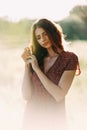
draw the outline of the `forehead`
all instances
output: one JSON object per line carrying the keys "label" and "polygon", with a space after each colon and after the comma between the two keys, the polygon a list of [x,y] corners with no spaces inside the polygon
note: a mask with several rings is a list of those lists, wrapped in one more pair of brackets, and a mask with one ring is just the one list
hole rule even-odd
{"label": "forehead", "polygon": [[43,28],[39,27],[37,29],[36,27],[35,34],[35,35],[39,35],[45,32],[46,32]]}

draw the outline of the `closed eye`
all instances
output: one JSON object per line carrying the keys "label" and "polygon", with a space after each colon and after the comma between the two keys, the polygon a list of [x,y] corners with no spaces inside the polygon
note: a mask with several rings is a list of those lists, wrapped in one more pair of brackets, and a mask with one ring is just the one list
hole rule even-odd
{"label": "closed eye", "polygon": [[38,40],[40,40],[42,36],[43,37],[48,36],[46,32],[44,32],[40,35],[37,35],[36,38]]}
{"label": "closed eye", "polygon": [[46,36],[47,36],[47,33],[46,32],[42,33]]}
{"label": "closed eye", "polygon": [[39,35],[35,38],[38,40],[40,40],[41,37]]}

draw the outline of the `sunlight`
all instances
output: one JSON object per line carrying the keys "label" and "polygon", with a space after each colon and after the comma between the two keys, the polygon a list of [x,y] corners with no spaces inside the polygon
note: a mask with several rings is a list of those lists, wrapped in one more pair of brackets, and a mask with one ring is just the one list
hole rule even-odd
{"label": "sunlight", "polygon": [[43,0],[45,1],[37,0],[21,0],[23,1],[19,0],[3,0],[0,4],[0,14],[1,18],[3,16],[8,16],[9,18],[9,20],[16,21],[17,21],[23,18],[28,18],[32,19],[35,18],[46,17],[50,18],[54,20],[58,20],[62,19],[68,15],[70,10],[76,5],[81,4],[81,5],[86,4],[86,0],[72,0],[74,1],[70,0],[62,0],[58,2],[58,0]]}
{"label": "sunlight", "polygon": [[[5,48],[5,51],[3,50],[1,46],[0,45],[0,50],[1,66],[0,70],[1,69],[3,73],[0,73],[0,80],[3,82],[0,82],[1,83],[0,90],[0,130],[23,130],[21,129],[22,125],[22,122],[24,111],[25,104],[20,94],[21,83],[22,81],[24,68],[22,60],[20,60],[20,56],[23,48],[21,47],[16,48],[12,49],[9,46],[9,50],[8,48]],[[83,66],[84,68],[81,75],[78,79],[74,80],[72,87],[68,95],[67,96],[68,114],[68,117],[70,130],[78,130],[87,129],[86,120],[87,122],[87,92],[86,83],[87,71],[87,67],[82,65],[85,65],[83,64],[81,64],[81,68]],[[86,66],[87,57],[85,57],[85,53],[87,49],[87,43],[86,41],[82,42],[82,41],[78,41],[78,42],[74,43],[72,47],[71,45],[71,51],[72,49],[75,53],[76,51],[80,57],[80,58],[84,60]],[[6,63],[5,70],[4,67],[3,67]],[[5,60],[6,58],[7,55],[7,60]],[[85,51],[80,51],[83,50]],[[77,43],[79,42],[79,44]],[[84,43],[84,47],[83,45]],[[7,73],[6,71],[7,69]]]}
{"label": "sunlight", "polygon": [[[15,34],[12,38],[14,39],[10,39],[11,37],[11,31],[9,34],[9,31],[5,29],[3,32],[8,31],[8,33],[3,34],[1,30],[0,34],[0,61],[1,59],[0,66],[0,130],[21,130],[24,111],[25,109],[25,103],[22,96],[21,89],[24,71],[24,61],[22,61],[21,57],[24,47],[28,44],[24,42],[28,41],[27,37],[26,40],[24,37],[24,41],[20,40],[20,44],[18,37],[20,38],[20,34]],[[69,15],[69,11],[76,5],[80,5],[87,4],[87,0],[60,0],[62,1],[54,0],[42,0],[44,1],[38,0],[3,0],[1,1],[0,2],[0,17],[5,17],[10,20],[14,21],[18,21],[23,18],[35,19],[36,18],[46,17],[55,20],[60,20]],[[74,45],[70,45],[70,49],[77,53],[80,59],[81,69],[82,72],[80,77],[77,79],[73,81],[72,88],[67,96],[68,114],[67,112],[68,117],[70,130],[86,130],[87,128],[87,89],[86,85],[87,79],[86,80],[87,74],[87,65],[86,60],[87,62],[87,57],[85,56],[87,51],[87,41],[83,40],[85,41],[72,41]],[[5,27],[9,24],[5,23],[7,24],[1,24],[0,29],[2,28],[3,30],[2,25]],[[24,34],[21,37],[26,35],[25,32],[21,31],[19,32]],[[16,24],[12,24],[10,21],[10,25],[14,25]],[[13,29],[12,27],[12,31],[16,29],[17,28]],[[12,26],[7,26],[10,27]],[[10,44],[7,43],[9,42]]]}

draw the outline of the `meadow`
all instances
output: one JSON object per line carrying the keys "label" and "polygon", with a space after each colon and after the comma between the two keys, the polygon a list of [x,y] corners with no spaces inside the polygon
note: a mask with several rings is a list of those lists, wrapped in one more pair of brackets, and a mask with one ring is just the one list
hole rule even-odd
{"label": "meadow", "polygon": [[[23,114],[26,102],[23,99],[21,91],[22,82],[24,71],[24,63],[21,57],[24,47],[26,47],[28,44],[28,40],[23,41],[23,43],[22,44],[18,44],[16,43],[21,39],[13,38],[17,40],[11,41],[10,42],[11,43],[13,42],[13,44],[9,44],[9,38],[7,37],[6,41],[5,39],[0,40],[0,130],[21,130],[22,121],[23,117]],[[68,122],[69,130],[87,130],[87,83],[86,85],[87,79],[87,55],[86,57],[87,49],[87,41],[71,41],[73,42],[69,45],[68,46],[69,49],[77,54],[79,58],[80,68],[81,68],[81,72],[80,76],[75,76],[74,80],[70,89],[66,97],[67,117]]]}

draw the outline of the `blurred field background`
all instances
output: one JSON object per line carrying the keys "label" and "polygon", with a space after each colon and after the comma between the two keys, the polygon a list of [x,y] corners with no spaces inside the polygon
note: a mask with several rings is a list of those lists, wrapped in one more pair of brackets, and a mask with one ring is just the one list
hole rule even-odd
{"label": "blurred field background", "polygon": [[[8,21],[7,17],[2,17],[4,18],[0,18],[0,130],[21,130],[24,109],[25,107],[25,102],[22,97],[21,88],[24,70],[24,63],[21,57],[24,47],[28,46],[30,37],[30,32],[31,26],[34,21],[29,19],[24,19],[18,22],[14,22]],[[71,42],[71,43],[67,45],[67,47],[78,55],[80,64],[81,72],[80,76],[76,76],[74,80],[67,96],[66,97],[67,114],[68,120],[68,125],[70,129],[71,130],[87,130],[87,84],[86,86],[87,78],[87,55],[86,57],[87,49],[87,6],[77,6],[70,12],[70,16],[60,21],[55,22],[60,23],[63,28],[64,33],[67,37],[66,36],[66,40]]]}

